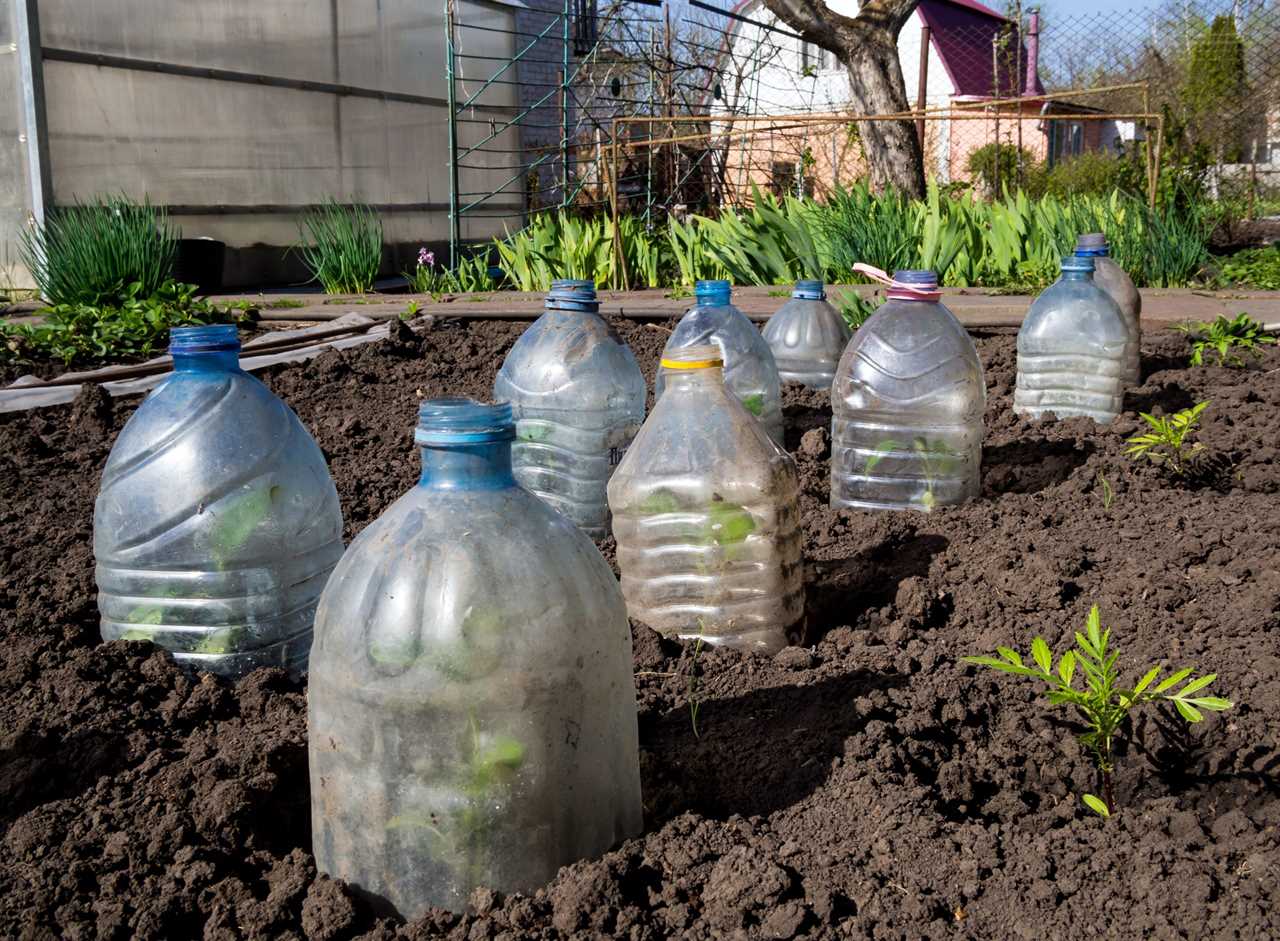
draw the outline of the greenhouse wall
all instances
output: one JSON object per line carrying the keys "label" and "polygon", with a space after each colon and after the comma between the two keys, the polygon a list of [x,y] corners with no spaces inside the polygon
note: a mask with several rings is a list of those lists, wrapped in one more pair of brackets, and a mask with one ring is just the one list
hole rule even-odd
{"label": "greenhouse wall", "polygon": [[[298,279],[298,259],[281,251],[297,241],[300,212],[331,199],[373,204],[383,219],[389,272],[406,265],[419,246],[448,243],[450,182],[444,3],[415,0],[256,0],[219,0],[197,4],[155,0],[39,0],[52,194],[55,206],[119,191],[169,208],[186,237],[213,237],[228,244],[227,284]],[[498,0],[458,0],[458,19],[493,28],[468,32],[473,53],[509,59],[517,4]],[[517,94],[512,84],[488,87],[457,123],[460,144],[489,132],[486,116],[514,114]],[[464,221],[462,239],[485,239],[520,221],[524,206],[515,198],[490,208],[497,212]],[[488,190],[502,183],[504,166],[480,153],[459,170],[460,190]],[[8,128],[16,97],[16,66],[6,61],[0,88],[0,118]],[[0,181],[5,240],[24,207],[6,178]]]}

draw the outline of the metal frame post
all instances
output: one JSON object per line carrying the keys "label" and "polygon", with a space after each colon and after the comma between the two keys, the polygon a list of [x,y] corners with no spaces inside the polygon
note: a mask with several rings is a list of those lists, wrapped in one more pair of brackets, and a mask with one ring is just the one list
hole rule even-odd
{"label": "metal frame post", "polygon": [[568,107],[570,60],[570,28],[571,0],[564,0],[562,8],[562,61],[560,75],[560,148],[561,172],[561,193],[560,204],[562,209],[567,206],[569,194],[568,133]]}
{"label": "metal frame post", "polygon": [[[931,27],[925,23],[921,28],[921,50],[919,60],[917,99],[917,110],[923,115],[927,106],[927,89],[929,56],[931,49]],[[917,134],[923,155],[925,143],[925,120],[922,115],[916,122]]]}
{"label": "metal frame post", "polygon": [[450,240],[450,267],[455,268],[458,263],[460,237],[458,156],[456,95],[455,86],[455,66],[456,42],[453,5],[453,0],[445,0],[446,76],[448,114],[448,131],[450,186],[449,202]]}
{"label": "metal frame post", "polygon": [[14,5],[15,13],[16,41],[19,65],[25,140],[27,152],[28,185],[31,204],[31,215],[36,225],[44,225],[48,211],[52,206],[52,181],[48,147],[48,134],[41,37],[38,8],[38,0],[16,0]]}

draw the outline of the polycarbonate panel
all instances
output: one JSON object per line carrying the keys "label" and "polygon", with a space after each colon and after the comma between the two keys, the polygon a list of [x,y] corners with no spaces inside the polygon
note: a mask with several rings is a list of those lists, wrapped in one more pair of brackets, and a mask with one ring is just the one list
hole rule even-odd
{"label": "polycarbonate panel", "polygon": [[31,285],[29,277],[18,259],[18,248],[29,205],[26,152],[22,111],[21,87],[18,54],[10,47],[14,40],[14,25],[11,19],[12,4],[0,5],[0,292],[9,286],[26,287]]}
{"label": "polycarbonate panel", "polygon": [[39,0],[44,45],[97,53],[319,81],[335,81],[335,47],[332,3],[321,0],[216,0],[209,2],[177,0]]}
{"label": "polycarbonate panel", "polygon": [[340,194],[333,98],[329,95],[46,61],[46,84],[49,101],[48,118],[55,201],[60,205],[106,192],[121,191],[162,204],[239,205],[315,203]]}

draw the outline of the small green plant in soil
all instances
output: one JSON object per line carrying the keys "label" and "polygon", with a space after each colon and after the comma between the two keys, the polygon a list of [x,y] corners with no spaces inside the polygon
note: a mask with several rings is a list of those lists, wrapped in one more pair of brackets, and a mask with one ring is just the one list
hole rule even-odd
{"label": "small green plant in soil", "polygon": [[372,289],[381,264],[383,229],[377,213],[370,207],[358,204],[349,206],[330,200],[320,207],[305,214],[300,223],[301,243],[296,249],[312,276],[328,294],[362,294]]}
{"label": "small green plant in soil", "polygon": [[1254,359],[1261,359],[1263,346],[1276,344],[1277,339],[1264,332],[1263,324],[1251,318],[1245,313],[1241,313],[1231,320],[1220,314],[1213,322],[1190,322],[1179,325],[1175,328],[1188,335],[1192,343],[1191,366],[1203,366],[1205,354],[1216,354],[1218,366],[1245,366],[1245,356]]}
{"label": "small green plant in soil", "polygon": [[1207,400],[1168,416],[1156,416],[1146,413],[1138,413],[1150,428],[1149,432],[1131,437],[1126,442],[1129,446],[1125,452],[1133,459],[1148,459],[1166,468],[1176,476],[1184,476],[1192,467],[1204,450],[1204,445],[1189,440],[1194,433],[1201,414],[1211,404]]}
{"label": "small green plant in soil", "polygon": [[[1157,701],[1170,701],[1189,724],[1202,721],[1204,711],[1221,711],[1232,707],[1232,701],[1202,693],[1216,677],[1216,673],[1194,678],[1192,668],[1182,668],[1160,680],[1161,667],[1153,666],[1131,687],[1121,686],[1116,664],[1120,654],[1109,647],[1110,629],[1101,629],[1099,607],[1094,604],[1087,618],[1084,633],[1075,632],[1076,647],[1055,659],[1046,641],[1037,635],[1030,646],[1033,665],[1026,664],[1020,654],[1008,647],[997,647],[997,656],[974,656],[962,658],[965,662],[1039,680],[1049,686],[1045,693],[1050,704],[1072,707],[1087,729],[1079,741],[1090,751],[1101,780],[1103,797],[1085,793],[1083,803],[1106,818],[1117,812],[1113,785],[1115,737],[1133,708]],[[1083,676],[1083,689],[1074,685],[1077,666]]]}
{"label": "small green plant in soil", "polygon": [[1109,511],[1114,501],[1114,489],[1108,480],[1100,470],[1096,478],[1104,510]]}
{"label": "small green plant in soil", "polygon": [[196,286],[169,280],[152,295],[145,295],[143,282],[134,282],[125,292],[118,306],[83,303],[58,304],[42,310],[43,322],[28,324],[0,324],[0,357],[21,363],[53,359],[67,366],[114,360],[149,358],[166,345],[170,327],[238,321],[244,312],[216,308],[206,300],[195,297]]}
{"label": "small green plant in soil", "polygon": [[463,799],[444,802],[420,812],[403,812],[390,817],[384,828],[390,832],[399,831],[408,838],[425,837],[435,856],[468,882],[480,882],[486,877],[488,852],[493,848],[485,842],[503,816],[503,807],[513,788],[516,776],[526,757],[526,747],[514,738],[503,734],[482,733],[474,716],[469,719],[462,759],[447,780],[447,789]]}
{"label": "small green plant in soil", "polygon": [[[931,512],[936,507],[936,485],[941,478],[954,473],[959,464],[960,455],[944,441],[932,441],[922,437],[916,437],[911,441],[910,449],[920,461],[925,475],[925,492],[920,500],[926,512]],[[867,459],[866,470],[868,474],[884,459],[893,453],[908,450],[908,444],[892,439],[887,439],[878,443],[876,449]]]}

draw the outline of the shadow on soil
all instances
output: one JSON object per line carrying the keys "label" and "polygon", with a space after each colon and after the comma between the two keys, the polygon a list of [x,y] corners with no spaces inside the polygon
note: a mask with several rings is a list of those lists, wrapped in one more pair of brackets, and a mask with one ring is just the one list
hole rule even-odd
{"label": "shadow on soil", "polygon": [[1148,391],[1130,391],[1125,394],[1124,409],[1152,414],[1157,412],[1167,415],[1189,408],[1195,404],[1195,399],[1191,391],[1180,385],[1174,384],[1165,384]]}
{"label": "shadow on soil", "polygon": [[815,643],[833,628],[855,623],[860,613],[869,608],[880,607],[895,601],[900,583],[909,578],[926,576],[934,557],[947,549],[949,542],[945,537],[935,534],[917,534],[912,526],[902,533],[896,533],[843,559],[809,561],[806,579],[806,602],[809,630],[807,641]]}
{"label": "shadow on soil", "polygon": [[653,829],[682,812],[693,810],[717,820],[734,815],[767,815],[802,800],[825,782],[832,770],[833,759],[843,754],[845,740],[873,719],[893,720],[885,710],[856,710],[853,705],[873,691],[902,686],[908,679],[901,674],[858,671],[803,686],[788,685],[754,690],[741,695],[702,700],[698,714],[698,735],[694,734],[689,708],[683,707],[641,723],[642,777],[647,829]]}
{"label": "shadow on soil", "polygon": [[1012,442],[1008,444],[983,448],[983,496],[994,497],[1006,493],[1036,493],[1065,482],[1075,470],[1086,462],[1095,449],[1091,443],[1056,440],[1051,441],[1041,438]]}

